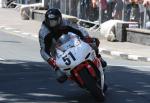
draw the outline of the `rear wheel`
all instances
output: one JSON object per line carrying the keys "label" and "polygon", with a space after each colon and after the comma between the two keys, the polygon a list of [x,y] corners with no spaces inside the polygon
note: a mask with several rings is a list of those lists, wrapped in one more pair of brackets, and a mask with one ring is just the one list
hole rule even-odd
{"label": "rear wheel", "polygon": [[[106,83],[104,83],[103,92],[104,93],[107,91],[108,87]],[[99,86],[101,86],[101,81],[98,81]]]}
{"label": "rear wheel", "polygon": [[84,85],[87,90],[96,98],[96,100],[100,101],[104,101],[105,97],[103,91],[97,82],[89,73],[87,69],[82,69],[84,70],[80,71],[80,75],[83,81],[84,81]]}

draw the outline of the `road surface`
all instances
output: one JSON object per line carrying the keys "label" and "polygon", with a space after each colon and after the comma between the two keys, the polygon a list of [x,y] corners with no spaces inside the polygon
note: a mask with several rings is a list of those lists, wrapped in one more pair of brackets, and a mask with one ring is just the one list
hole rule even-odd
{"label": "road surface", "polygon": [[[55,75],[53,71],[49,68],[48,64],[43,61],[40,55],[39,50],[39,44],[37,39],[33,38],[25,38],[13,35],[12,34],[0,31],[0,103],[97,103],[92,97],[92,96],[77,86],[74,82],[68,81],[63,84],[59,84],[55,79]],[[104,59],[108,62],[109,65],[105,72],[106,72],[106,80],[109,86],[108,90],[106,94],[106,101],[103,103],[150,103],[150,64],[142,62],[130,61],[119,58],[103,55]]]}

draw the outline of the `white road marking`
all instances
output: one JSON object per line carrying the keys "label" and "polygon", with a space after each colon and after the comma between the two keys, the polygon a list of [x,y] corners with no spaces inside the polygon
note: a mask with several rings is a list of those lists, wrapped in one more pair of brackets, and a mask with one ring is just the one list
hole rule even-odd
{"label": "white road marking", "polygon": [[26,35],[30,35],[30,33],[24,33],[26,32],[20,34]]}
{"label": "white road marking", "polygon": [[123,52],[113,51],[111,51],[111,55],[114,56],[120,56],[120,54],[125,54]]}
{"label": "white road marking", "polygon": [[15,30],[15,31],[12,32],[18,33],[22,32],[20,31]]}
{"label": "white road marking", "polygon": [[6,27],[3,29],[8,30],[13,30],[15,28]]}
{"label": "white road marking", "polygon": [[139,57],[141,56],[133,55],[128,55],[128,59],[134,60],[138,60],[138,56]]}
{"label": "white road marking", "polygon": [[4,61],[4,59],[2,58],[0,58],[0,61]]}
{"label": "white road marking", "polygon": [[48,94],[44,93],[46,94],[42,93],[44,94],[40,93],[27,93],[28,95],[35,96],[41,96],[39,97],[43,96],[54,97],[64,97],[60,95]]}
{"label": "white road marking", "polygon": [[99,51],[102,52],[103,50],[107,50],[108,49],[100,48],[99,46]]}
{"label": "white road marking", "polygon": [[150,58],[147,58],[147,61],[150,62]]}
{"label": "white road marking", "polygon": [[6,27],[4,26],[0,26],[0,29]]}
{"label": "white road marking", "polygon": [[38,35],[32,35],[33,37],[38,38]]}
{"label": "white road marking", "polygon": [[6,98],[2,97],[0,97],[0,101],[8,100]]}

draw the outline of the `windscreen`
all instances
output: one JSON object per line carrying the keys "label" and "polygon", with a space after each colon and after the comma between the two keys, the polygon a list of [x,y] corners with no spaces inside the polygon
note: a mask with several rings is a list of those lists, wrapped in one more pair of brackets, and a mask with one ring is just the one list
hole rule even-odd
{"label": "windscreen", "polygon": [[74,47],[80,44],[80,40],[78,36],[77,35],[70,32],[68,34],[64,34],[58,39],[56,44],[56,48],[64,52],[65,51],[70,48]]}

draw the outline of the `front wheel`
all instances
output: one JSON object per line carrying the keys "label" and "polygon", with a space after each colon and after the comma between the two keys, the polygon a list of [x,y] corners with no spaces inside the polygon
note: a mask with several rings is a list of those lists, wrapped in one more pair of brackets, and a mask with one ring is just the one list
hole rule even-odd
{"label": "front wheel", "polygon": [[103,92],[103,91],[100,86],[94,78],[94,77],[91,76],[87,69],[82,69],[84,70],[80,71],[80,76],[82,79],[84,83],[84,87],[96,98],[96,100],[100,101],[104,101],[105,100],[105,96]]}

